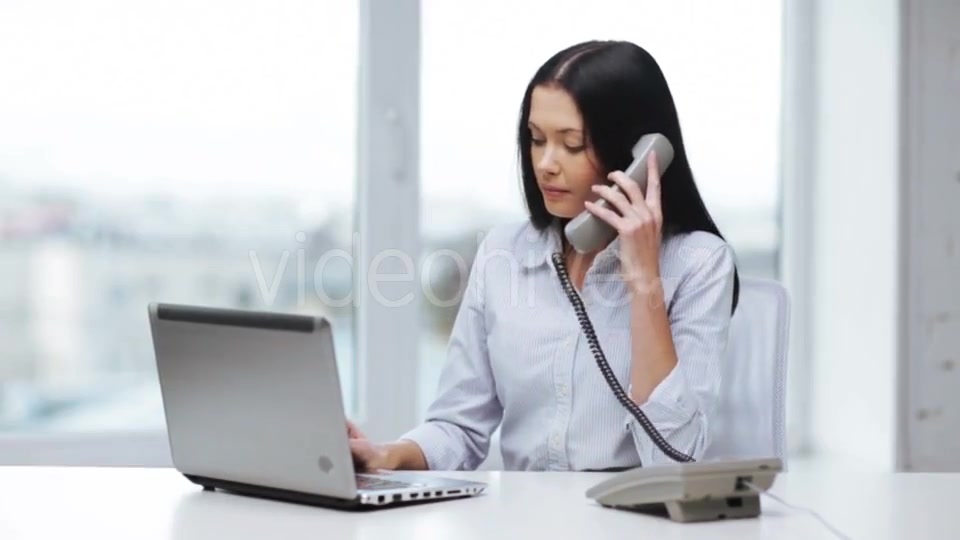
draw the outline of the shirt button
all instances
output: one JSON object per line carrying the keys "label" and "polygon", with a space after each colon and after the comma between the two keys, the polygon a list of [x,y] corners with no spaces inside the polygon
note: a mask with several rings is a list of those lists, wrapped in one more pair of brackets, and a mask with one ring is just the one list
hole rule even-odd
{"label": "shirt button", "polygon": [[560,397],[566,397],[567,393],[567,387],[565,384],[561,384],[558,389]]}

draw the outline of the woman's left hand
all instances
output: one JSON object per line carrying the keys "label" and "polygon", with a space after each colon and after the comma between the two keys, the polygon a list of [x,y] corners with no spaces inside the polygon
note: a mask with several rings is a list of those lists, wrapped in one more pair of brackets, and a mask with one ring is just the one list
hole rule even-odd
{"label": "woman's left hand", "polygon": [[600,184],[593,186],[593,191],[619,211],[619,215],[609,207],[603,208],[590,201],[586,201],[586,209],[616,229],[620,238],[621,275],[634,291],[649,292],[659,284],[659,261],[663,218],[661,204],[660,176],[656,155],[652,152],[647,162],[647,191],[645,197],[637,183],[621,171],[614,171],[607,177],[621,187],[621,193],[609,186]]}

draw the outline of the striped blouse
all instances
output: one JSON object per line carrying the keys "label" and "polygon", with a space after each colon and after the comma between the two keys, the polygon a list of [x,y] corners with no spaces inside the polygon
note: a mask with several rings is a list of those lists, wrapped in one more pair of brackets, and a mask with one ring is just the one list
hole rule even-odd
{"label": "striped blouse", "polygon": [[[482,240],[471,269],[465,293],[452,331],[436,397],[428,409],[426,421],[400,438],[418,443],[431,470],[473,470],[487,457],[492,433],[499,427],[503,464],[507,470],[591,470],[657,464],[671,461],[653,443],[633,417],[616,400],[600,372],[549,257],[560,249],[560,232],[552,227],[540,232],[525,222],[493,228]],[[734,284],[734,253],[722,239],[705,231],[676,235],[662,242],[660,269],[678,364],[640,407],[669,443],[682,452],[699,458],[709,443],[709,424],[716,414],[722,361],[727,344]],[[620,274],[619,238],[595,257],[580,292],[609,364],[625,389],[629,386],[631,363],[630,298]]]}

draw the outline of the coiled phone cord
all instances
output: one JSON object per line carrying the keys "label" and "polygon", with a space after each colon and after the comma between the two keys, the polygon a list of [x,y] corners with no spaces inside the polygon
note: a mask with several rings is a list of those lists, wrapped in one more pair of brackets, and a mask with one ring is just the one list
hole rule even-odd
{"label": "coiled phone cord", "polygon": [[552,261],[560,279],[564,291],[572,305],[583,333],[586,338],[597,365],[606,381],[617,399],[624,408],[631,413],[654,443],[662,452],[677,462],[694,462],[694,458],[673,448],[663,437],[641,409],[627,394],[615,376],[607,361],[581,298],[571,282],[562,254],[555,252],[552,256]]}

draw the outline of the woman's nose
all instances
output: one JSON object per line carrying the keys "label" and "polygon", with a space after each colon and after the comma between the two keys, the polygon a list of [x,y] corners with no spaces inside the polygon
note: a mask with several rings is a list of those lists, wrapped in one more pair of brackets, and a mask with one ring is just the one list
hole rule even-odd
{"label": "woman's nose", "polygon": [[557,161],[553,158],[554,151],[548,146],[544,151],[540,159],[537,164],[537,168],[543,173],[550,174],[555,174],[559,172],[559,167]]}

